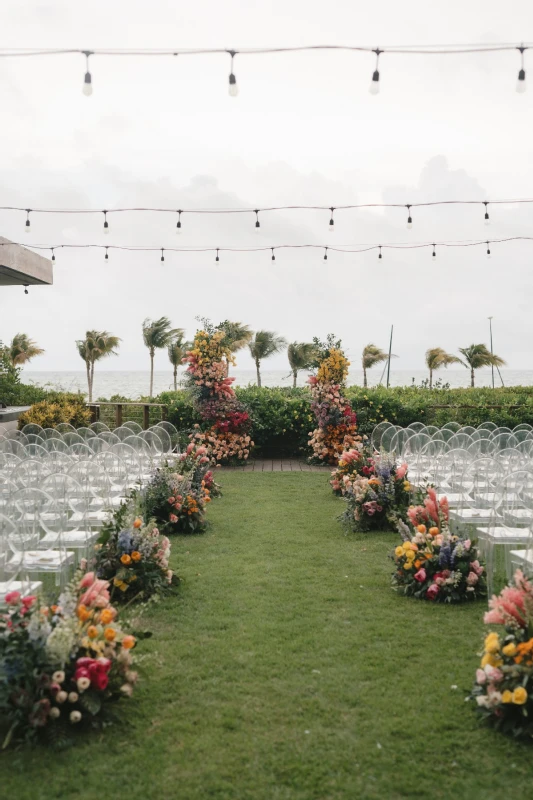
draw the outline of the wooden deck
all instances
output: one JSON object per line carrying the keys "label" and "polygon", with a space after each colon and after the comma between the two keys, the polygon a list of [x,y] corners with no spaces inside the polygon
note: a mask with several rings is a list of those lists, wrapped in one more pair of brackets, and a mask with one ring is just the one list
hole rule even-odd
{"label": "wooden deck", "polygon": [[332,467],[328,466],[314,466],[310,465],[304,461],[300,461],[296,459],[253,459],[244,465],[235,467],[222,467],[221,470],[231,470],[253,472],[331,472]]}

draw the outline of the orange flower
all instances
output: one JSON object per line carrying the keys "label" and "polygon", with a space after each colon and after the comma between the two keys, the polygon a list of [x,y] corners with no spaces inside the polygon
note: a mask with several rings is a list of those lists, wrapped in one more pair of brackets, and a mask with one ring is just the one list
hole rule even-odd
{"label": "orange flower", "polygon": [[431,527],[428,532],[431,536],[436,536],[439,534],[439,530],[438,527]]}
{"label": "orange flower", "polygon": [[139,529],[142,525],[142,521],[140,518],[136,518],[133,524],[133,528]]}
{"label": "orange flower", "polygon": [[116,632],[113,628],[109,627],[107,627],[104,632],[104,636],[107,641],[110,642],[114,641],[116,637]]}
{"label": "orange flower", "polygon": [[419,533],[424,534],[426,533],[426,526],[423,524],[419,524],[416,529]]}
{"label": "orange flower", "polygon": [[136,640],[132,635],[125,635],[123,638],[122,643],[122,647],[123,647],[128,650],[134,647]]}
{"label": "orange flower", "polygon": [[131,559],[130,555],[126,554],[123,554],[120,559],[120,560],[123,565],[127,565],[131,564],[132,559]]}
{"label": "orange flower", "polygon": [[87,634],[90,639],[94,639],[97,638],[98,634],[98,630],[95,625],[90,625],[87,630]]}
{"label": "orange flower", "polygon": [[51,604],[50,609],[54,615],[55,614],[56,614],[58,610],[59,607],[56,605],[52,605]]}
{"label": "orange flower", "polygon": [[114,613],[111,609],[107,608],[102,610],[100,617],[100,622],[101,620],[102,624],[106,625],[112,622],[114,618],[115,614]]}
{"label": "orange flower", "polygon": [[89,619],[91,615],[91,611],[84,605],[80,604],[76,611],[77,616],[80,621],[84,622]]}
{"label": "orange flower", "polygon": [[140,552],[136,551],[133,551],[131,554],[131,559],[135,562],[136,562],[140,561],[142,557]]}
{"label": "orange flower", "polygon": [[414,565],[418,570],[421,567],[423,562],[421,560],[417,559],[414,563]]}

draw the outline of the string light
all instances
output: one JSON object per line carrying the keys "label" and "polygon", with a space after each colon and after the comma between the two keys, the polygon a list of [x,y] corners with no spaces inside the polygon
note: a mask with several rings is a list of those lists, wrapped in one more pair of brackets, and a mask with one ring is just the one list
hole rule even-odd
{"label": "string light", "polygon": [[24,294],[27,295],[29,294],[28,288],[29,286],[29,284],[24,284]]}
{"label": "string light", "polygon": [[107,213],[109,213],[105,210],[103,211],[104,217],[104,224],[103,226],[104,230],[104,234],[108,234],[109,232],[109,224],[107,220]]}
{"label": "string light", "polygon": [[271,248],[272,254],[271,260],[274,262],[276,260],[274,252],[274,248],[273,247]]}
{"label": "string light", "polygon": [[489,246],[489,242],[487,240],[486,245],[487,243],[487,249],[486,254],[489,259],[491,258],[491,251]]}
{"label": "string light", "polygon": [[256,214],[256,218],[255,227],[256,232],[259,232],[260,226],[260,222],[258,217],[259,211],[257,208],[254,212]]}
{"label": "string light", "polygon": [[380,90],[380,75],[378,67],[379,67],[379,57],[382,52],[378,47],[373,51],[376,55],[376,66],[372,76],[372,79],[370,84],[369,91],[372,95],[377,95]]}
{"label": "string light", "polygon": [[163,262],[165,261],[164,252],[164,248],[161,248],[161,262]]}
{"label": "string light", "polygon": [[177,212],[178,214],[178,218],[176,226],[176,233],[177,235],[181,234],[181,230],[182,226],[181,219],[182,210],[178,210]]}
{"label": "string light", "polygon": [[234,58],[236,54],[236,51],[228,51],[231,57],[231,65],[229,79],[229,95],[235,98],[238,94],[238,88],[235,75],[233,70],[234,68]]}
{"label": "string light", "polygon": [[436,259],[436,246],[437,245],[433,244],[433,248],[432,257],[434,259]]}
{"label": "string light", "polygon": [[54,262],[55,262],[56,259],[54,251],[54,248],[51,248],[51,261]]}
{"label": "string light", "polygon": [[91,73],[89,67],[89,58],[93,53],[90,51],[82,51],[86,58],[86,72],[84,77],[83,92],[84,96],[91,96],[93,92],[92,82],[92,78]]}
{"label": "string light", "polygon": [[383,247],[379,246],[379,252],[378,259],[382,259],[382,248]]}
{"label": "string light", "polygon": [[334,207],[330,207],[331,215],[331,217],[329,223],[329,231],[330,233],[334,233],[334,211]]}
{"label": "string light", "polygon": [[407,227],[408,229],[412,229],[412,224],[411,209],[411,205],[407,205],[406,207],[408,211]]}
{"label": "string light", "polygon": [[490,225],[490,220],[488,210],[488,202],[484,202],[485,210],[484,219],[484,223],[486,226]]}
{"label": "string light", "polygon": [[523,45],[517,48],[521,55],[521,67],[518,74],[518,78],[516,88],[517,93],[524,93],[526,90],[526,82],[525,84],[526,75],[524,67],[524,52],[526,48]]}
{"label": "string light", "polygon": [[327,251],[328,249],[329,248],[325,247],[325,250],[323,258],[324,261],[327,261],[328,259]]}
{"label": "string light", "polygon": [[26,213],[27,215],[25,223],[25,232],[30,234],[31,230],[30,216],[31,209],[26,209]]}
{"label": "string light", "polygon": [[218,262],[220,261],[219,254],[219,248],[217,248],[216,251],[216,256],[215,261]]}
{"label": "string light", "polygon": [[104,248],[106,249],[105,256],[105,260],[108,260],[109,258],[108,251],[108,247]]}

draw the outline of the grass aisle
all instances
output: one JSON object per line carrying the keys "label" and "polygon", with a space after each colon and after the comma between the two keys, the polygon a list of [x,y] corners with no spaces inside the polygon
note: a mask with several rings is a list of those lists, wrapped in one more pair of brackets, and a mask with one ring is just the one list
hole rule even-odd
{"label": "grass aisle", "polygon": [[208,534],[174,541],[173,563],[184,580],[178,597],[150,610],[149,625],[156,635],[142,646],[148,652],[136,704],[123,706],[125,724],[57,756],[46,750],[3,754],[0,758],[0,796],[17,800],[126,798],[130,800],[204,800],[209,797],[227,800],[358,800],[362,798],[497,798],[530,794],[533,774],[531,750],[479,726],[462,690],[470,687],[482,630],[482,605],[450,608],[399,598],[388,588],[392,564],[386,557],[396,540],[394,534],[344,535],[335,518],[343,505],[328,492],[326,475],[314,473],[234,473],[223,474],[224,497],[209,508],[213,526]]}

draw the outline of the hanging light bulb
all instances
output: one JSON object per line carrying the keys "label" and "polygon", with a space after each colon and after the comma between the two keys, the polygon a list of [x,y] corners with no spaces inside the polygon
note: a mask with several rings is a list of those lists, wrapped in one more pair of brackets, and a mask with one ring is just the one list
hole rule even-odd
{"label": "hanging light bulb", "polygon": [[379,247],[379,252],[378,259],[382,259],[382,249],[380,245]]}
{"label": "hanging light bulb", "polygon": [[164,262],[165,261],[164,254],[164,250],[162,247],[161,252],[161,262]]}
{"label": "hanging light bulb", "polygon": [[487,240],[487,249],[486,254],[487,258],[491,259],[491,253],[489,245],[489,243]]}
{"label": "hanging light bulb", "polygon": [[24,294],[27,295],[29,294],[28,289],[29,284],[24,284]]}
{"label": "hanging light bulb", "polygon": [[238,88],[235,75],[233,71],[234,58],[237,52],[234,51],[228,51],[231,57],[231,69],[229,77],[229,95],[235,98],[238,94]]}
{"label": "hanging light bulb", "polygon": [[335,229],[334,228],[334,218],[333,216],[335,208],[333,207],[330,208],[331,213],[331,217],[329,223],[329,231],[330,233],[334,233]]}
{"label": "hanging light bulb", "polygon": [[86,56],[86,72],[84,77],[83,92],[84,96],[91,96],[93,92],[92,82],[92,78],[91,73],[89,67],[89,56],[93,54],[89,51],[84,51],[84,55]]}
{"label": "hanging light bulb", "polygon": [[380,75],[378,67],[379,65],[379,57],[382,52],[378,47],[377,49],[373,51],[376,55],[376,67],[373,73],[371,83],[369,88],[369,92],[373,95],[377,95],[380,90]]}
{"label": "hanging light bulb", "polygon": [[521,46],[522,47],[517,48],[521,55],[521,67],[518,74],[518,78],[516,88],[517,93],[524,93],[526,90],[526,75],[524,67],[524,55],[525,47]]}
{"label": "hanging light bulb", "polygon": [[260,224],[258,216],[259,210],[255,210],[254,213],[256,214],[255,231],[258,233],[260,229]]}
{"label": "hanging light bulb", "polygon": [[103,225],[104,230],[104,234],[108,234],[109,232],[109,224],[107,220],[107,211],[105,210],[103,211],[104,217],[104,227]]}
{"label": "hanging light bulb", "polygon": [[105,250],[106,251],[105,254],[105,260],[108,260],[109,259],[108,252],[108,247],[106,247]]}
{"label": "hanging light bulb", "polygon": [[176,233],[177,235],[181,234],[182,230],[181,231],[182,226],[181,221],[181,215],[182,211],[178,209],[177,214],[178,212],[178,219],[176,227]]}
{"label": "hanging light bulb", "polygon": [[26,221],[25,222],[25,232],[27,233],[31,233],[30,213],[31,209],[26,209],[27,217]]}
{"label": "hanging light bulb", "polygon": [[274,252],[274,248],[271,248],[272,252],[272,255],[271,260],[274,262],[276,260]]}
{"label": "hanging light bulb", "polygon": [[54,248],[51,248],[51,253],[52,253],[51,257],[51,261],[54,262],[56,260],[54,250]]}
{"label": "hanging light bulb", "polygon": [[327,251],[328,249],[329,248],[325,247],[325,251],[324,253],[323,260],[327,261],[328,259]]}
{"label": "hanging light bulb", "polygon": [[484,224],[487,226],[491,225],[490,224],[490,220],[488,210],[488,202],[484,202],[485,209],[484,220]]}
{"label": "hanging light bulb", "polygon": [[412,206],[408,205],[406,207],[408,211],[407,226],[408,229],[411,229],[413,224],[412,222],[411,211],[411,207]]}
{"label": "hanging light bulb", "polygon": [[436,246],[437,245],[433,244],[432,258],[435,259],[436,259]]}
{"label": "hanging light bulb", "polygon": [[219,254],[219,250],[217,247],[216,252],[216,257],[215,261],[218,262],[220,261]]}

